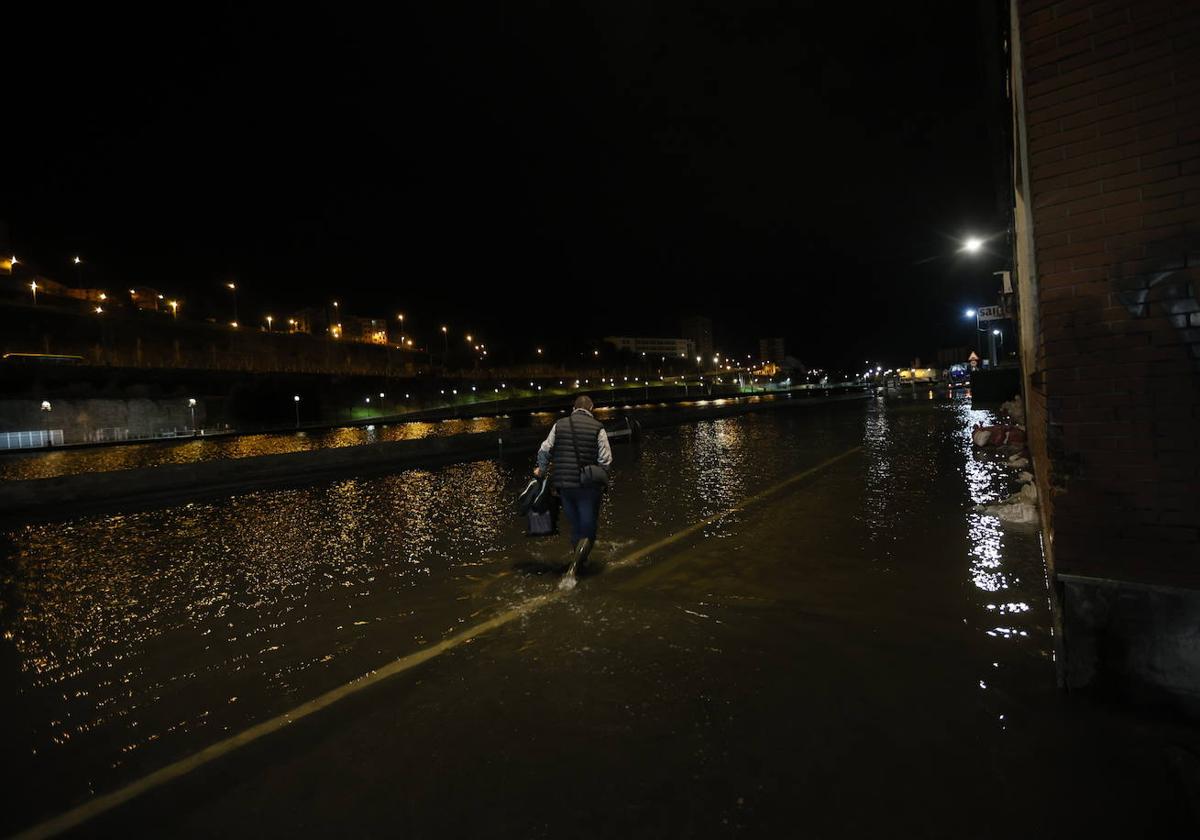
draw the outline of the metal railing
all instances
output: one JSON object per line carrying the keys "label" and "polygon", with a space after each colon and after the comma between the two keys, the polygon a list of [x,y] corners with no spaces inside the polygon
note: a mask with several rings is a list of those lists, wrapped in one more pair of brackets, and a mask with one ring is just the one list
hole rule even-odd
{"label": "metal railing", "polygon": [[0,450],[43,448],[63,445],[63,431],[60,429],[50,430],[18,431],[14,432],[0,432]]}

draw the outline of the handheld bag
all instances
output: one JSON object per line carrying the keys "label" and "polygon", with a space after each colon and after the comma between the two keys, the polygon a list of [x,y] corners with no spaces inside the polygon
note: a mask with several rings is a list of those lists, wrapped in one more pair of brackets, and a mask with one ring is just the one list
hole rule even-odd
{"label": "handheld bag", "polygon": [[549,485],[547,477],[533,477],[517,499],[516,506],[519,514],[524,515],[530,512],[542,513],[546,510],[549,497],[548,491]]}
{"label": "handheld bag", "polygon": [[589,487],[593,486],[603,488],[607,487],[609,480],[608,472],[598,464],[592,464],[584,465],[578,448],[578,443],[573,422],[573,415],[567,419],[571,430],[572,444],[577,463],[580,464],[579,481],[581,486]]}

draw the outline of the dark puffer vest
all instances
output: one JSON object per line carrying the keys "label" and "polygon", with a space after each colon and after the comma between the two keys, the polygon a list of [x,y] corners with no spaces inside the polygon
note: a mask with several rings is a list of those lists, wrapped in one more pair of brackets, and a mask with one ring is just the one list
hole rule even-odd
{"label": "dark puffer vest", "polygon": [[[552,482],[557,489],[579,488],[579,472],[582,466],[597,463],[599,454],[598,435],[603,425],[590,414],[584,411],[576,411],[568,418],[563,418],[557,421],[555,427],[555,438],[551,456],[553,465]],[[571,426],[573,422],[576,438],[572,437]],[[576,458],[576,444],[581,462]]]}

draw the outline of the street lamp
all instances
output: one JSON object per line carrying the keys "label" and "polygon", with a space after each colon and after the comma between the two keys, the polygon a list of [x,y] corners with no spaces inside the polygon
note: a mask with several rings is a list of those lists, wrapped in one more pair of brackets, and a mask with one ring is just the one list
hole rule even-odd
{"label": "street lamp", "polygon": [[52,410],[51,403],[47,400],[42,400],[40,408],[43,421],[43,433],[44,431],[43,445],[50,446],[49,421],[49,414]]}
{"label": "street lamp", "polygon": [[193,398],[188,398],[188,405],[191,415],[191,421],[194,438],[196,430],[195,423],[195,412],[196,400]]}
{"label": "street lamp", "polygon": [[237,293],[236,295],[237,287],[235,282],[227,282],[226,287],[231,291],[233,308],[233,323],[236,324],[239,319],[237,303]]}
{"label": "street lamp", "polygon": [[174,321],[177,320],[178,301],[173,300],[168,302],[168,304],[171,308]]}
{"label": "street lamp", "polygon": [[265,318],[268,328],[268,332],[272,332],[273,316],[267,315]]}
{"label": "street lamp", "polygon": [[973,254],[977,253],[982,249],[984,242],[983,240],[977,237],[968,237],[963,244],[961,250],[966,253]]}
{"label": "street lamp", "polygon": [[299,411],[299,405],[301,398],[299,395],[294,395],[293,399],[295,408],[295,420],[296,428],[298,429],[300,424]]}
{"label": "street lamp", "polygon": [[31,281],[30,286],[32,293],[33,303],[36,307],[37,301],[37,289],[38,287],[36,281]]}
{"label": "street lamp", "polygon": [[77,270],[77,283],[79,287],[82,287],[82,259],[78,255],[73,258],[73,262]]}

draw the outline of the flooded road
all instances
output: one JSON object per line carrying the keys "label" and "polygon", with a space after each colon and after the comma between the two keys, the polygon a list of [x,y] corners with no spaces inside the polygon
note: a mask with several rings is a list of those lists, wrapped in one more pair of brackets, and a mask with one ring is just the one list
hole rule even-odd
{"label": "flooded road", "polygon": [[[98,836],[161,824],[170,836],[294,836],[298,834],[597,836],[794,833],[944,836],[1048,836],[1055,826],[1144,826],[1143,803],[1162,821],[1178,816],[1152,792],[1166,790],[1161,768],[1126,749],[1126,724],[1068,702],[1055,690],[1045,573],[1037,531],[1007,529],[972,509],[1014,489],[1003,458],[970,451],[969,426],[991,416],[960,402],[878,402],[740,416],[648,433],[638,454],[620,446],[595,558],[603,569],[569,595],[311,717],[87,825]],[[542,572],[567,554],[562,538],[529,540],[510,509],[530,462],[481,462],[18,529],[3,535],[0,663],[9,800],[0,831],[19,829],[115,789],[246,728],[556,590],[556,576]],[[624,557],[708,518],[710,524],[632,564]],[[1047,794],[1088,796],[1088,814],[1063,814]],[[816,466],[815,472],[727,516],[746,499]]]}

